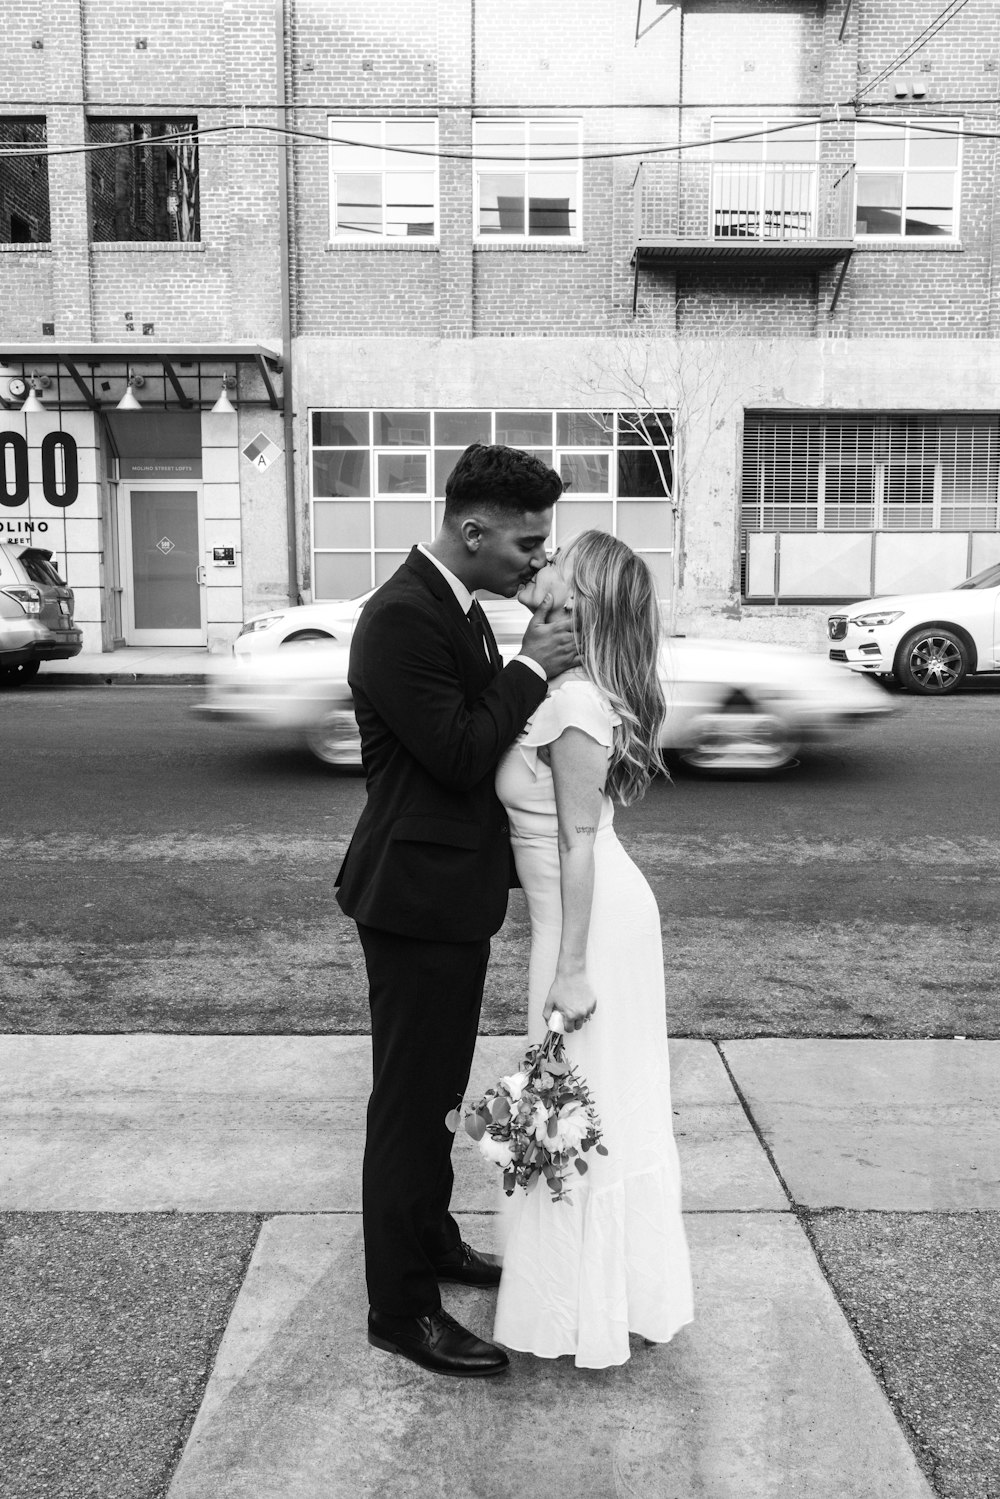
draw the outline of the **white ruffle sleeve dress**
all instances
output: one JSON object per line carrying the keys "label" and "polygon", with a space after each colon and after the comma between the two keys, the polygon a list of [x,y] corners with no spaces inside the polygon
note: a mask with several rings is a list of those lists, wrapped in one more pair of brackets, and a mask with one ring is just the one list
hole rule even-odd
{"label": "white ruffle sleeve dress", "polygon": [[[595,842],[595,877],[586,970],[599,1004],[588,1024],[566,1036],[566,1052],[588,1084],[603,1127],[607,1156],[587,1154],[588,1173],[573,1180],[568,1200],[554,1203],[544,1183],[504,1200],[505,1246],[494,1333],[500,1344],[545,1358],[573,1354],[577,1366],[596,1368],[622,1364],[630,1357],[629,1332],[664,1343],[693,1318],[690,1266],[681,1213],[680,1170],[673,1136],[660,917],[652,891],[614,833],[612,801],[605,795]],[[586,678],[569,675],[552,690],[498,767],[496,789],[508,812],[513,849],[531,920],[528,1038],[537,1042],[546,1032],[542,1009],[554,976],[560,940],[561,906],[556,807],[552,774],[539,751],[573,725],[610,751],[618,719],[604,695]]]}

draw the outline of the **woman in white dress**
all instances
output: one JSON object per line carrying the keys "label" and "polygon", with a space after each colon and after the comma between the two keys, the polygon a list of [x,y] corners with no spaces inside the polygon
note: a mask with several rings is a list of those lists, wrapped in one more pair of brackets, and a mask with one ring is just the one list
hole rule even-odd
{"label": "woman in white dress", "polygon": [[574,1178],[568,1199],[556,1203],[544,1188],[516,1192],[505,1208],[506,1241],[494,1332],[497,1342],[546,1358],[572,1354],[578,1367],[622,1365],[630,1356],[629,1332],[664,1343],[693,1318],[690,1267],[681,1214],[680,1175],[672,1124],[660,919],[650,888],[615,836],[612,801],[627,804],[643,795],[660,761],[657,737],[665,706],[657,670],[661,626],[653,581],[646,564],[625,545],[604,532],[586,531],[574,541],[518,595],[528,607],[538,607],[545,594],[572,612],[582,666],[550,683],[549,694],[498,767],[497,791],[507,810],[516,864],[531,919],[528,1037],[540,1041],[555,1010],[567,1031],[566,1053],[588,1085],[602,1124],[608,1156],[588,1153],[588,1173]]}

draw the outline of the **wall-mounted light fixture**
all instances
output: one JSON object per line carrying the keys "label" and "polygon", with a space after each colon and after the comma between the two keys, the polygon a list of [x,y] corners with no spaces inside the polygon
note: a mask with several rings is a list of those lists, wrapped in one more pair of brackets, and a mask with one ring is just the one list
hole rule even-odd
{"label": "wall-mounted light fixture", "polygon": [[137,411],[143,409],[133,390],[137,387],[141,389],[145,383],[144,376],[134,374],[129,370],[124,394],[117,404],[116,410],[131,411]]}
{"label": "wall-mounted light fixture", "polygon": [[211,409],[212,414],[235,414],[235,409],[228,397],[228,391],[230,383],[228,375],[224,374],[221,378],[222,386],[220,395]]}
{"label": "wall-mounted light fixture", "polygon": [[45,374],[41,374],[35,369],[30,377],[28,394],[21,408],[22,412],[27,413],[40,412],[46,410],[40,398],[39,392],[44,389],[48,389],[52,385],[51,377]]}

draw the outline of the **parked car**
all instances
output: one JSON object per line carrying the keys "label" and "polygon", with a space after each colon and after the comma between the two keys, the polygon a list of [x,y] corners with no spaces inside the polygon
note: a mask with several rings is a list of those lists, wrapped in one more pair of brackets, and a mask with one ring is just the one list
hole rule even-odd
{"label": "parked car", "polygon": [[74,594],[52,565],[52,552],[31,546],[16,553],[11,546],[0,546],[0,684],[27,680],[37,675],[41,661],[67,659],[78,654],[82,647],[82,633],[73,620]]}
{"label": "parked car", "polygon": [[[773,771],[790,762],[801,744],[828,738],[893,711],[893,701],[878,684],[867,682],[816,654],[781,647],[675,637],[666,640],[660,656],[668,709],[660,742],[687,764],[709,773]],[[217,669],[196,712],[207,718],[302,733],[314,754],[328,764],[360,764],[360,746],[347,679],[349,640],[312,639],[253,654],[235,651],[233,662]],[[514,600],[488,600],[483,603],[505,659],[517,654],[527,621],[526,609]]]}
{"label": "parked car", "polygon": [[857,672],[897,679],[900,685],[920,694],[941,695],[955,691],[969,674],[1000,672],[1000,563],[994,564],[947,591],[884,596],[861,601],[828,616],[828,636],[835,644],[829,651],[830,659]]}

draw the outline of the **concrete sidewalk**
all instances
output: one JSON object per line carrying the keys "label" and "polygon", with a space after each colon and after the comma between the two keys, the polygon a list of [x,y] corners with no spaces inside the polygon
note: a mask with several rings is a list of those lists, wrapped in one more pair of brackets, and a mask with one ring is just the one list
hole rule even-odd
{"label": "concrete sidewalk", "polygon": [[132,646],[118,649],[112,652],[84,652],[69,660],[42,662],[37,680],[70,685],[86,683],[127,684],[139,681],[168,684],[202,683],[217,665],[226,663],[232,659],[229,652],[213,654],[203,647],[142,647]]}
{"label": "concrete sidewalk", "polygon": [[[170,1490],[172,1499],[353,1499],[354,1495],[506,1498],[547,1492],[607,1499],[759,1499],[781,1493],[809,1499],[927,1499],[933,1492],[814,1252],[803,1216],[806,1210],[843,1207],[942,1212],[1000,1207],[1000,1042],[775,1040],[671,1042],[675,1117],[696,1286],[696,1321],[667,1346],[647,1347],[634,1338],[632,1360],[620,1370],[588,1371],[515,1354],[511,1376],[491,1382],[444,1381],[367,1346],[358,1190],[370,1053],[366,1037],[43,1036],[0,1037],[0,1204],[4,1209],[133,1212],[253,1211],[268,1215]],[[457,1141],[455,1206],[474,1244],[495,1243],[499,1219],[496,1180],[464,1135]],[[489,1335],[493,1295],[448,1287],[445,1304],[466,1324]],[[481,1038],[472,1090],[518,1059],[517,1038]]]}

